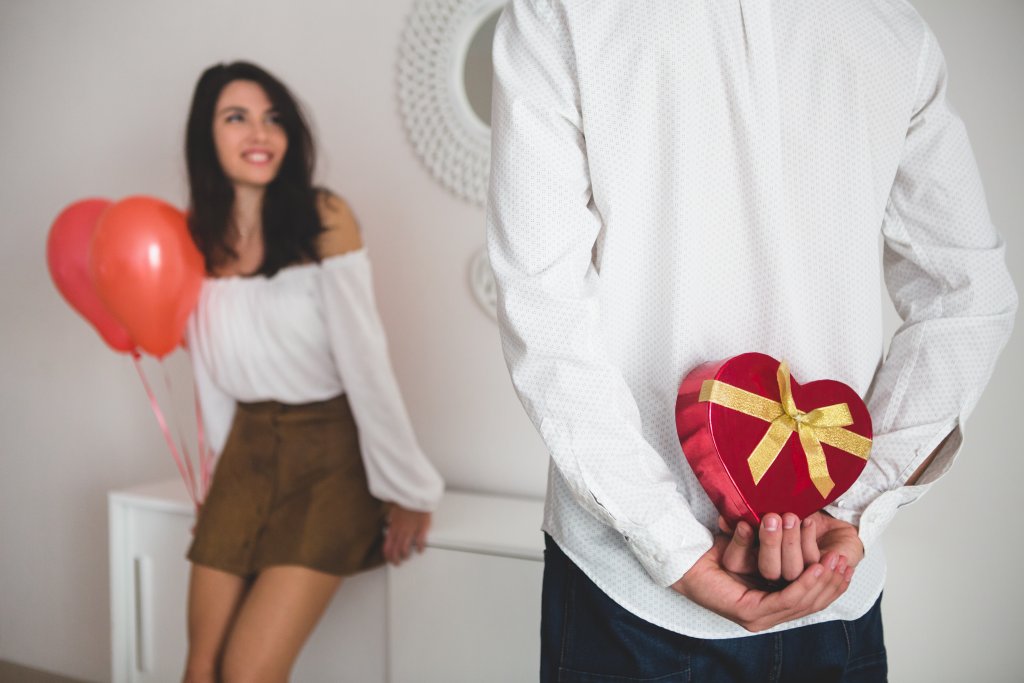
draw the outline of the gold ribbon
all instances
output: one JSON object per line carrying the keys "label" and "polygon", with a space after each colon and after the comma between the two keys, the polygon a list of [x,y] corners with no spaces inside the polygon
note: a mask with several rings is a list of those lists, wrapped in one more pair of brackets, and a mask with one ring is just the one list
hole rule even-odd
{"label": "gold ribbon", "polygon": [[830,445],[867,461],[871,448],[872,440],[843,428],[854,423],[847,403],[836,404],[806,412],[798,409],[793,398],[788,364],[784,361],[779,364],[777,375],[781,403],[716,380],[705,380],[702,384],[698,401],[714,403],[770,423],[769,428],[747,460],[756,486],[777,458],[793,431],[797,432],[806,457],[811,480],[824,499],[835,486],[829,473],[822,443]]}

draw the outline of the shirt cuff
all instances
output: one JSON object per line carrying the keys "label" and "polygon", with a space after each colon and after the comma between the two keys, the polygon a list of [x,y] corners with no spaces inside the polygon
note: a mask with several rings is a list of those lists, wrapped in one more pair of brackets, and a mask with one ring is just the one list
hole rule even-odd
{"label": "shirt cuff", "polygon": [[444,494],[445,484],[441,476],[425,456],[422,453],[408,469],[415,470],[415,481],[409,481],[399,488],[386,485],[376,480],[370,489],[377,489],[373,493],[379,499],[396,504],[408,510],[432,513],[436,511]]}
{"label": "shirt cuff", "polygon": [[663,515],[653,524],[623,533],[628,546],[645,570],[659,586],[668,587],[678,581],[712,546],[712,533],[695,519],[686,505],[684,510],[671,512]]}
{"label": "shirt cuff", "polygon": [[[858,527],[860,538],[867,552],[894,517],[898,509],[914,503],[928,491],[932,485],[948,472],[960,451],[963,441],[963,430],[957,425],[950,434],[949,429],[939,431],[938,444],[949,436],[930,465],[913,486],[902,485],[931,454],[937,446],[934,437],[917,448],[911,466],[901,473],[895,488],[888,490],[879,490],[859,480],[841,497],[824,510],[835,518]],[[898,443],[903,439],[886,439],[880,436],[882,450],[907,445]]]}

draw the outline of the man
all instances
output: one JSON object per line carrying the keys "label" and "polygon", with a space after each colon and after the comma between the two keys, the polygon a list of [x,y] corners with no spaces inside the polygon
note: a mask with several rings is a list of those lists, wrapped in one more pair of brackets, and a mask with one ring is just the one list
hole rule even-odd
{"label": "man", "polygon": [[[547,506],[541,679],[546,680],[885,680],[886,664],[879,605],[885,569],[878,538],[899,507],[915,501],[948,469],[961,444],[961,431],[1011,331],[1017,302],[963,126],[947,102],[944,61],[932,32],[903,0],[775,2],[764,0],[513,0],[499,23],[494,46],[495,81],[488,242],[498,288],[503,346],[514,386],[551,453]],[[796,378],[843,380],[866,399],[876,430],[871,458],[857,483],[826,511],[800,523],[791,516],[766,515],[761,528],[718,529],[718,515],[680,452],[673,412],[679,382],[695,365],[757,350],[788,361]],[[881,273],[903,321],[883,361]]]}

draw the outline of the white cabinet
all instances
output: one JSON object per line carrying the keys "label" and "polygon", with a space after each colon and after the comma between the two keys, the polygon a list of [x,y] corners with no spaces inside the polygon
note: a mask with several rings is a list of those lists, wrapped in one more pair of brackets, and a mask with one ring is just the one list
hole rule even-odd
{"label": "white cabinet", "polygon": [[539,501],[477,496],[450,493],[436,515],[430,539],[431,548],[422,556],[389,571],[389,624],[390,682],[395,683],[518,683],[538,680],[539,671],[539,638],[543,540],[539,529],[542,511]]}
{"label": "white cabinet", "polygon": [[[303,652],[292,677],[296,683],[378,683],[456,683],[460,681],[528,681],[537,679],[542,558],[541,501],[449,492],[435,516],[427,552],[398,568],[383,568],[346,579]],[[109,494],[113,680],[117,683],[179,682],[186,654],[186,601],[189,565],[185,557],[195,516],[180,481],[168,481]]]}
{"label": "white cabinet", "polygon": [[112,648],[113,681],[118,682],[154,683],[179,680],[186,652],[186,599],[189,566],[184,557],[190,539],[193,516],[179,482],[176,488],[158,486],[110,495],[109,499]]}

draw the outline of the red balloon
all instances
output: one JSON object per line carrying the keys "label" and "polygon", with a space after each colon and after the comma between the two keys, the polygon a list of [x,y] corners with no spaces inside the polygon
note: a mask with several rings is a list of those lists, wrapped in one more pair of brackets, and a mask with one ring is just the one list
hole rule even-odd
{"label": "red balloon", "polygon": [[107,307],[129,332],[140,348],[160,358],[173,350],[181,343],[188,317],[197,302],[204,274],[204,260],[191,239],[184,214],[169,204],[150,197],[136,196],[119,201],[107,209],[99,220],[90,251],[90,270],[94,286]]}
{"label": "red balloon", "polygon": [[52,224],[47,241],[47,262],[49,271],[58,290],[69,304],[95,328],[107,344],[116,351],[127,352],[134,349],[135,344],[125,327],[108,311],[94,287],[89,272],[89,255],[90,245],[101,215],[112,203],[107,199],[86,199],[72,204],[64,209]]}

